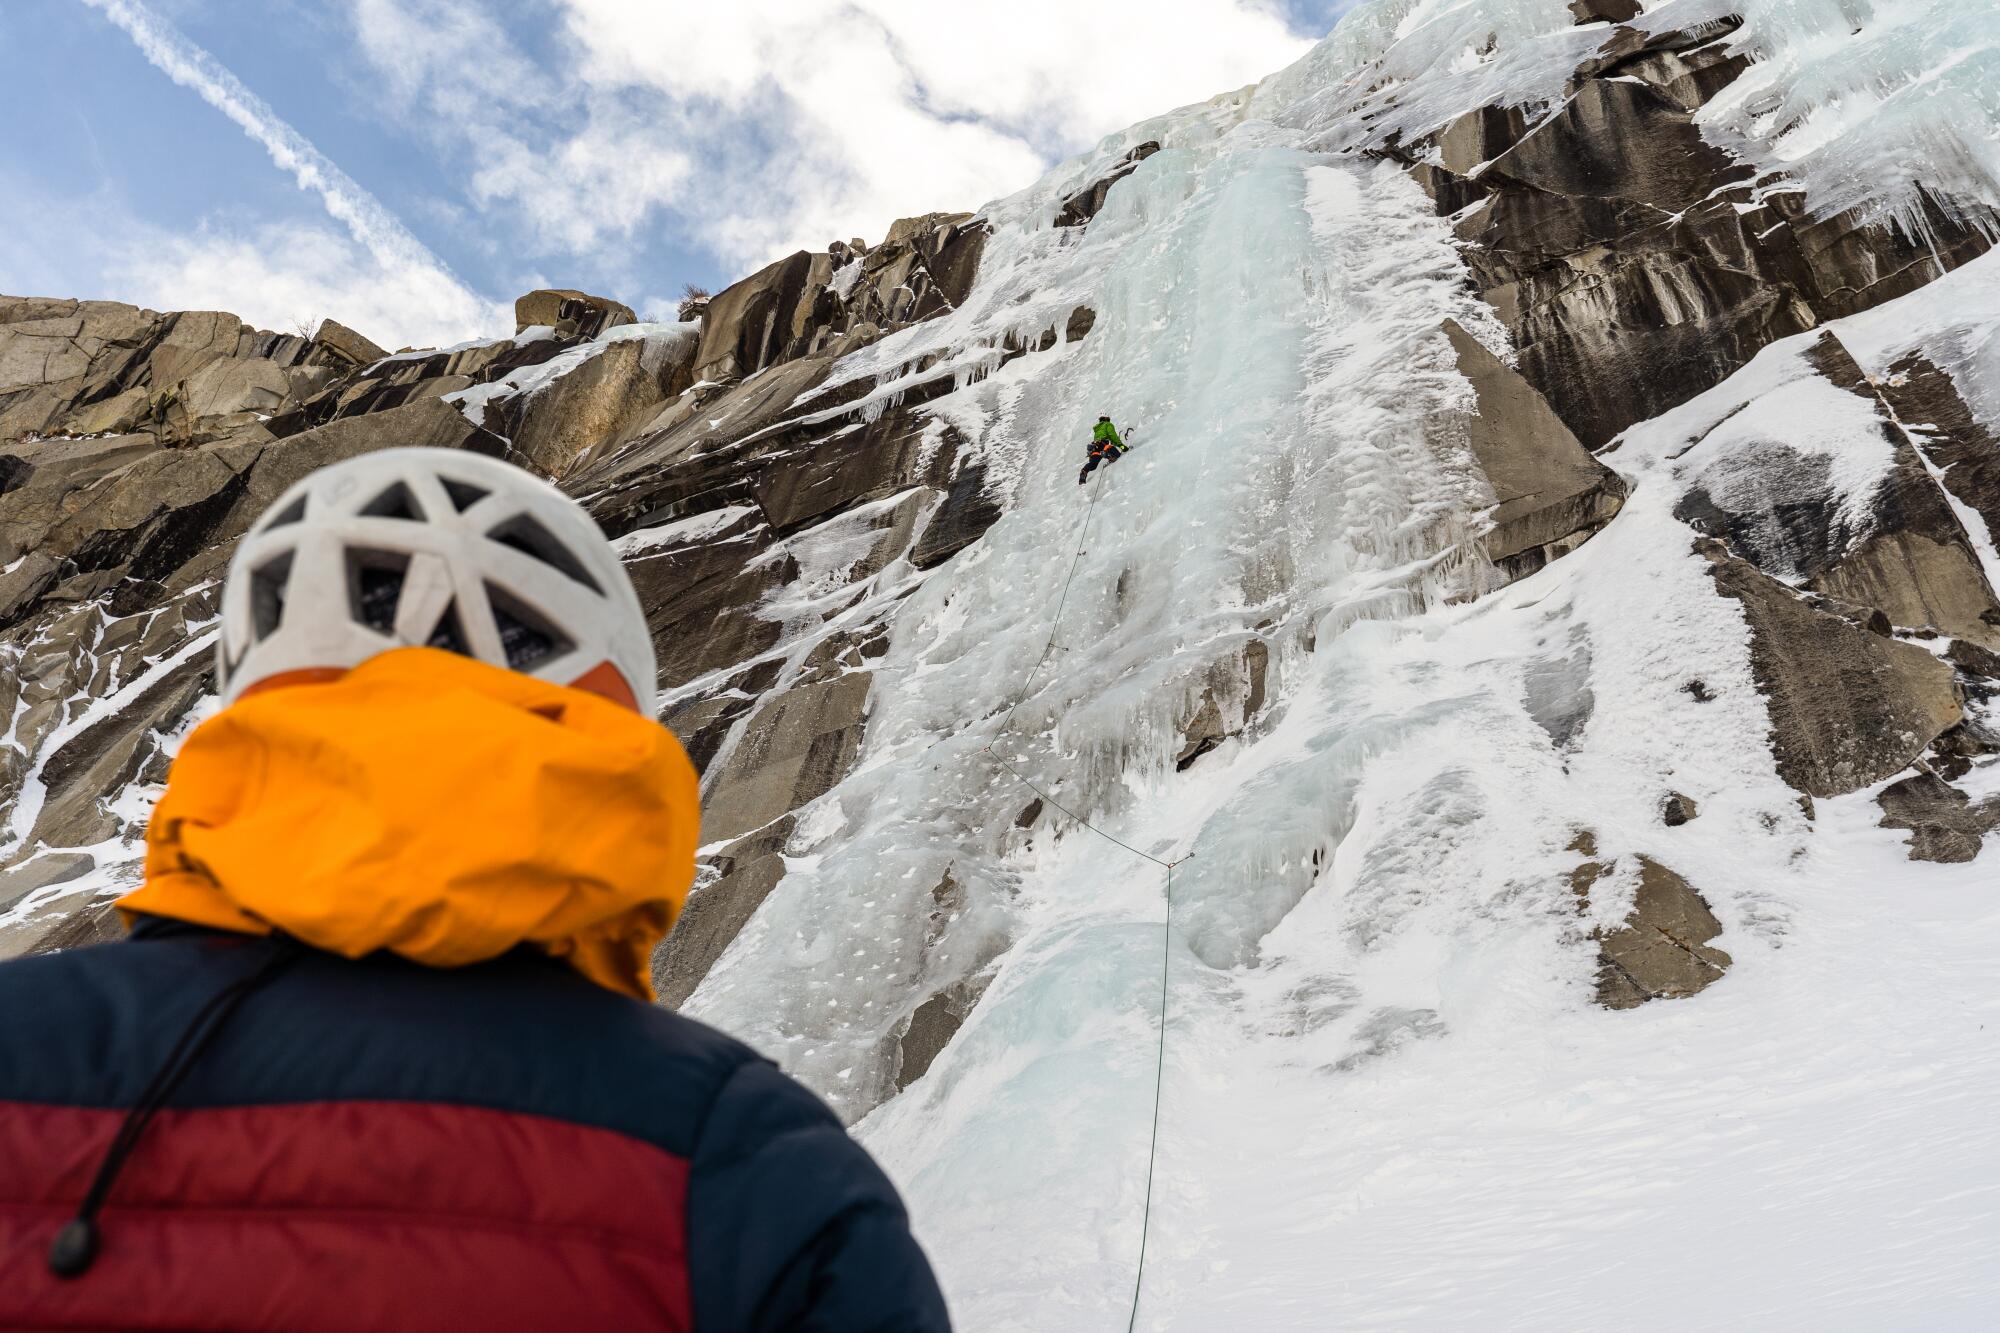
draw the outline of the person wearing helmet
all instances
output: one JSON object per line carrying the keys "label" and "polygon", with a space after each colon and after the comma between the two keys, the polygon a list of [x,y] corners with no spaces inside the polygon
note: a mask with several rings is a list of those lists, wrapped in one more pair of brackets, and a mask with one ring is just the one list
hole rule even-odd
{"label": "person wearing helmet", "polygon": [[0,1328],[373,1329],[946,1330],[944,1303],[892,1185],[817,1098],[737,1042],[653,1004],[649,959],[688,893],[698,838],[697,778],[675,738],[652,718],[655,660],[644,614],[624,569],[588,515],[551,486],[509,465],[463,451],[391,448],[320,469],[281,496],[236,548],[224,587],[214,663],[222,707],[186,739],[147,829],[143,884],[120,900],[130,939],[0,966]]}
{"label": "person wearing helmet", "polygon": [[1108,415],[1100,415],[1093,429],[1087,460],[1079,475],[1079,485],[1084,484],[1091,473],[1101,463],[1114,462],[1131,447],[1123,441]]}

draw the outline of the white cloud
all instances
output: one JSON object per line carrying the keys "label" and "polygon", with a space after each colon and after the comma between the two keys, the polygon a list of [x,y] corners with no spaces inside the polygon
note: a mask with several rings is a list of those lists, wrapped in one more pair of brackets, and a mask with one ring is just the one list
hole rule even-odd
{"label": "white cloud", "polygon": [[214,309],[233,312],[255,326],[285,333],[321,317],[333,317],[386,346],[448,345],[478,335],[504,334],[513,328],[511,306],[486,304],[468,324],[457,289],[428,267],[386,268],[341,229],[317,218],[281,223],[220,213],[189,234],[172,231],[135,215],[117,191],[106,186],[82,195],[65,195],[0,163],[0,195],[11,202],[10,224],[0,231],[0,291],[21,295],[107,299],[163,310]]}
{"label": "white cloud", "polygon": [[[164,250],[142,268],[157,295],[142,298],[173,308],[197,308],[213,303],[261,323],[254,311],[309,297],[353,310],[378,310],[375,294],[400,290],[413,307],[392,321],[403,326],[443,330],[457,338],[495,330],[495,306],[470,290],[374,197],[337,167],[224,67],[139,0],[86,0],[134,40],[148,60],[175,82],[194,91],[246,133],[346,230],[352,246],[320,228],[266,228],[256,237],[203,235],[165,239]],[[207,301],[198,293],[233,292],[234,305]],[[225,255],[244,275],[234,279],[216,262]],[[254,273],[267,289],[246,281]],[[293,271],[294,264],[320,266]]]}
{"label": "white cloud", "polygon": [[480,108],[545,107],[561,100],[559,90],[546,85],[538,68],[515,48],[508,36],[483,5],[457,0],[351,0],[357,33],[366,57],[388,80],[384,93],[406,105],[428,91],[441,98],[436,108],[456,120],[478,120]]}
{"label": "white cloud", "polygon": [[482,208],[498,203],[512,204],[542,242],[582,255],[600,247],[608,238],[631,234],[652,210],[686,196],[693,174],[693,161],[682,152],[657,142],[657,126],[635,123],[629,118],[609,111],[592,123],[591,131],[560,140],[548,149],[538,151],[522,141],[495,132],[480,136],[483,150],[467,184]]}
{"label": "white cloud", "polygon": [[[670,114],[596,98],[569,75],[545,72],[517,49],[509,32],[473,0],[350,0],[361,51],[384,77],[383,90],[402,117],[432,137],[464,174],[464,185],[475,204],[511,206],[539,244],[579,255],[589,255],[611,237],[629,235],[650,211],[685,195],[692,172],[692,158],[675,146]],[[590,133],[572,132],[588,115]]]}
{"label": "white cloud", "polygon": [[331,316],[391,350],[406,346],[444,346],[476,336],[498,336],[512,331],[512,308],[482,301],[468,310],[464,289],[439,268],[423,265],[385,265],[340,232],[318,223],[270,223],[246,231],[206,227],[193,234],[173,235],[138,226],[115,238],[103,262],[104,279],[117,299],[160,309],[212,309],[230,311],[255,326],[289,333]]}
{"label": "white cloud", "polygon": [[[841,4],[807,4],[792,0],[737,0],[731,4],[672,11],[615,0],[565,0],[571,34],[586,51],[591,80],[654,84],[679,96],[711,96],[739,107],[777,91],[794,96],[801,115],[837,129],[845,104],[798,96],[830,81],[864,97],[892,91],[936,118],[971,115],[1031,138],[1057,134],[1072,142],[1089,141],[1139,119],[1243,85],[1289,62],[1308,48],[1269,7],[1239,0],[1181,0],[1169,8],[1144,0],[1015,0],[1005,5],[942,5],[933,0],[849,0]],[[918,95],[887,86],[878,52],[892,60]]]}
{"label": "white cloud", "polygon": [[352,0],[363,47],[388,84],[467,160],[466,186],[484,206],[514,208],[542,246],[595,259],[664,217],[741,269],[845,235],[879,238],[896,216],[972,207],[1029,184],[1055,158],[1139,119],[1243,85],[1295,59],[1309,44],[1291,34],[1266,0],[1180,0],[1170,8],[1138,0],[1017,0],[1007,5],[940,5],[934,0],[732,0],[728,4],[667,6],[618,0],[556,0],[563,18],[551,68],[537,69],[473,0]]}
{"label": "white cloud", "polygon": [[[651,289],[667,278],[640,263],[662,233],[704,246],[736,273],[839,236],[879,238],[896,216],[970,207],[1027,185],[1057,157],[1144,117],[1239,86],[1289,62],[1304,49],[1266,0],[1179,0],[1172,8],[1130,0],[1015,0],[1007,6],[938,6],[934,0],[736,0],[716,6],[634,4],[627,0],[556,0],[529,12],[554,18],[531,46],[480,0],[347,0],[388,119],[432,144],[470,211],[451,225],[475,248],[567,282],[585,270],[599,282]],[[229,308],[268,328],[331,315],[386,343],[444,342],[507,329],[507,311],[475,293],[384,207],[231,74],[140,0],[86,0],[130,36],[153,64],[234,122],[339,225],[245,223],[220,214],[193,235],[167,235],[134,219],[90,221],[70,248],[91,254],[112,295],[165,308]]]}

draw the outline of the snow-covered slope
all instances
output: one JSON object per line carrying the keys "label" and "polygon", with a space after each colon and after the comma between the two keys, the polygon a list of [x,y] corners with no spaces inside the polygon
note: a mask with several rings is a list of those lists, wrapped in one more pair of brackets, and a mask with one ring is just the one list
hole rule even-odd
{"label": "snow-covered slope", "polygon": [[[1540,574],[1468,607],[1398,607],[1329,633],[1289,672],[1270,721],[1182,775],[1156,765],[1094,788],[1082,754],[1064,784],[1075,801],[1111,789],[1109,830],[1141,849],[1197,858],[1176,871],[1165,1086],[1144,1328],[1575,1327],[1616,1316],[1625,1327],[1979,1327],[2000,1307],[2000,1283],[1987,1259],[2000,1235],[2000,1140],[1989,1115],[2000,1071],[1985,1025],[2000,1021],[2000,915],[1985,868],[1912,865],[1866,792],[1818,803],[1812,823],[1773,767],[1742,614],[1716,593],[1673,508],[1683,489],[1674,455],[1795,362],[1805,338],[1780,347],[1686,411],[1634,431],[1615,457],[1635,478],[1632,501],[1604,534]],[[1037,839],[1013,856],[1015,943],[965,1029],[921,1081],[862,1125],[905,1182],[969,1326],[986,1328],[1100,1327],[1129,1300],[1145,1184],[1163,902],[1161,872],[1086,832]],[[1695,999],[1624,1013],[1593,1008],[1591,925],[1615,927],[1631,906],[1637,875],[1596,886],[1581,918],[1570,884],[1580,829],[1627,867],[1650,855],[1702,887],[1736,963],[1725,981]],[[2000,275],[1991,258],[1841,334],[1922,342]],[[1789,416],[1779,436],[1841,449],[1837,402]],[[1693,798],[1699,818],[1669,829],[1657,813],[1669,791]]]}

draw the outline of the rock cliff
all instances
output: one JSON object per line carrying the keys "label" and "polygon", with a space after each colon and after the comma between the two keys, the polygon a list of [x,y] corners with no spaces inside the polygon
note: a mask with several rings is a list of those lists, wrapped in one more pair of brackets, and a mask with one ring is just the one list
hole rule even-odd
{"label": "rock cliff", "polygon": [[[981,561],[996,524],[1049,502],[1037,439],[1077,435],[1088,421],[1024,421],[1060,377],[1088,373],[1095,401],[1117,402],[1119,359],[1146,356],[1139,294],[1114,290],[1105,256],[1204,188],[1254,212],[1256,189],[1188,175],[1252,119],[1241,97],[1129,131],[1002,207],[902,219],[881,240],[788,255],[699,304],[697,322],[645,325],[617,301],[568,289],[523,295],[511,338],[392,355],[330,320],[311,339],[258,331],[221,312],[157,313],[108,302],[0,298],[0,759],[0,951],[58,947],[113,929],[105,895],[132,880],[149,797],[205,699],[217,582],[232,544],[262,505],[311,467],[369,449],[419,442],[507,456],[557,480],[586,502],[626,559],[656,632],[660,710],[703,770],[707,809],[702,881],[657,964],[663,997],[688,1002],[824,834],[845,784],[873,764],[908,764],[907,717],[883,706],[951,617],[930,599]],[[1327,264],[1306,288],[1364,287],[1331,221],[1351,197],[1425,201],[1436,237],[1406,213],[1396,223],[1451,280],[1394,326],[1388,348],[1413,395],[1403,418],[1309,413],[1310,429],[1436,473],[1425,496],[1388,461],[1328,499],[1363,542],[1351,591],[1303,616],[1304,550],[1272,548],[1227,594],[1253,611],[1201,630],[1189,609],[1172,668],[1146,679],[1170,705],[1117,747],[1067,742],[1053,712],[1026,743],[1100,774],[1130,763],[1199,774],[1269,731],[1315,651],[1357,622],[1486,600],[1568,558],[1620,516],[1637,477],[1666,499],[1680,540],[1643,558],[1697,562],[1747,634],[1761,748],[1809,804],[1900,778],[1882,800],[1923,857],[1977,856],[1991,805],[1950,786],[1995,749],[1979,709],[2000,685],[1992,526],[2000,520],[1993,416],[1974,407],[1943,342],[1876,364],[1827,327],[1923,289],[1988,249],[1997,225],[1983,203],[1924,197],[1916,226],[1851,209],[1821,216],[1801,186],[1756,168],[1705,129],[1704,110],[1754,68],[1733,15],[1672,27],[1626,3],[1579,4],[1583,41],[1553,101],[1472,104],[1422,132],[1351,135],[1346,151],[1299,157]],[[911,833],[981,848],[925,861],[891,1006],[848,1034],[868,1070],[841,1109],[857,1116],[926,1070],[976,1006],[1008,936],[1004,865],[1070,817],[991,773],[958,795],[996,811],[991,828]],[[1731,965],[1702,885],[1634,846],[1600,856],[1588,827],[1578,895],[1634,866],[1626,924],[1592,918],[1602,1002],[1619,1007],[1700,990]],[[1559,753],[1590,723],[1590,651],[1583,639],[1529,672],[1536,718]],[[1208,331],[1286,319],[1293,293],[1229,273],[1230,301],[1197,286],[1172,295]],[[1285,392],[1310,400],[1348,348],[1336,328]],[[1134,563],[1108,593],[1113,617],[1157,595]],[[1823,446],[1827,429],[1874,459],[1865,478]],[[1229,368],[1250,380],[1267,371],[1246,339]],[[1651,920],[1688,937],[1661,953]],[[1698,707],[1709,685],[1673,680]],[[1319,484],[1303,471],[1272,492]]]}

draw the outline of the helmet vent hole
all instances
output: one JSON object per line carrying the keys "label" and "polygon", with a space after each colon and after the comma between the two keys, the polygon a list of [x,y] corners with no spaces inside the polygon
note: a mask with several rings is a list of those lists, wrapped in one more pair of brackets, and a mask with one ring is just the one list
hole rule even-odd
{"label": "helmet vent hole", "polygon": [[262,642],[278,629],[282,623],[288,582],[293,562],[293,552],[287,552],[268,561],[252,573],[250,587],[252,626],[255,642]]}
{"label": "helmet vent hole", "polygon": [[263,526],[263,531],[268,532],[277,528],[300,522],[305,516],[309,496],[302,493],[292,502],[270,517]]}
{"label": "helmet vent hole", "polygon": [[380,493],[359,511],[364,516],[414,521],[423,521],[424,516],[408,486],[400,480]]}
{"label": "helmet vent hole", "polygon": [[385,635],[393,635],[399,606],[409,564],[409,556],[401,553],[351,548],[347,553],[347,571],[351,615],[356,622]]}
{"label": "helmet vent hole", "polygon": [[490,539],[550,566],[602,596],[603,589],[571,551],[532,516],[524,513],[514,516],[489,531],[487,535]]}
{"label": "helmet vent hole", "polygon": [[573,650],[575,645],[544,618],[505,591],[489,583],[485,587],[508,667],[513,670],[526,672],[534,670],[543,663],[560,657]]}
{"label": "helmet vent hole", "polygon": [[442,476],[440,480],[450,500],[458,512],[463,513],[491,493],[489,489],[465,482]]}
{"label": "helmet vent hole", "polygon": [[459,617],[456,602],[447,605],[426,641],[426,646],[467,656],[473,655]]}

